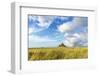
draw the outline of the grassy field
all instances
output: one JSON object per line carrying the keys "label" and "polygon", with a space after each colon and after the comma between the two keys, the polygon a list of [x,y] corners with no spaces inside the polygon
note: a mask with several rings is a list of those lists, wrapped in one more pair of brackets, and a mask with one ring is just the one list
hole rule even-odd
{"label": "grassy field", "polygon": [[50,60],[63,59],[81,59],[88,58],[88,49],[84,47],[80,48],[70,48],[62,47],[59,47],[55,48],[29,48],[28,51],[28,60],[32,60],[30,61],[35,60]]}

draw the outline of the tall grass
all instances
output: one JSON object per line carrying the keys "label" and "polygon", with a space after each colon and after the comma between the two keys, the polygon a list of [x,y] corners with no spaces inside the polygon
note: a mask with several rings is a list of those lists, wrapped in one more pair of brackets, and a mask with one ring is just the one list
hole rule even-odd
{"label": "tall grass", "polygon": [[86,48],[69,48],[63,47],[60,47],[56,48],[29,48],[28,53],[28,60],[49,60],[62,59],[77,59],[88,58],[88,49]]}

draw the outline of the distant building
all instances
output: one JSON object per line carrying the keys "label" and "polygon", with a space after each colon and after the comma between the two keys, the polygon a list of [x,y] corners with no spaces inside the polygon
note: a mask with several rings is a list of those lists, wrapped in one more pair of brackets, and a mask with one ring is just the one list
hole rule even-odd
{"label": "distant building", "polygon": [[58,46],[61,47],[67,47],[62,43]]}

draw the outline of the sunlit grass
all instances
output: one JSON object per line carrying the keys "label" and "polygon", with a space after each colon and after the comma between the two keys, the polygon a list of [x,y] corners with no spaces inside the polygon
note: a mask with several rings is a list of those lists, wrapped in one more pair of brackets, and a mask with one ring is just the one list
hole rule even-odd
{"label": "sunlit grass", "polygon": [[63,59],[79,59],[88,58],[88,49],[84,47],[78,48],[70,48],[62,47],[58,47],[56,48],[29,48],[28,51],[28,60],[50,60]]}

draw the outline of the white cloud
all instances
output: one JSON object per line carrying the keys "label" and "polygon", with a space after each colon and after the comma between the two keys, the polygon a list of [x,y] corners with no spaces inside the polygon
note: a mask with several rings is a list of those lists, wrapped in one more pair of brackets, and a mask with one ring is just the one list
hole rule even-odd
{"label": "white cloud", "polygon": [[65,40],[64,43],[67,47],[73,47],[75,45],[67,40]]}
{"label": "white cloud", "polygon": [[57,40],[50,39],[48,36],[40,37],[42,36],[33,35],[29,35],[29,41],[36,42],[53,42]]}
{"label": "white cloud", "polygon": [[75,28],[79,26],[83,26],[85,24],[86,26],[85,22],[86,24],[87,20],[85,17],[74,17],[73,21],[71,23],[72,27]]}
{"label": "white cloud", "polygon": [[39,20],[38,26],[44,28],[48,28],[53,20],[54,18],[55,17],[47,16],[38,16],[38,22]]}
{"label": "white cloud", "polygon": [[47,22],[46,24],[45,19],[43,16],[38,16],[38,20],[39,22],[38,26],[43,27],[47,26]]}
{"label": "white cloud", "polygon": [[66,22],[68,23],[65,23],[59,26],[58,29],[59,31],[63,33],[64,32],[72,30],[72,26],[70,22]]}
{"label": "white cloud", "polygon": [[30,20],[36,21],[37,20],[37,16],[33,16],[31,15],[28,17],[29,19]]}
{"label": "white cloud", "polygon": [[[29,20],[32,20],[32,21],[35,22],[31,24],[31,27],[29,27],[29,34],[33,32],[38,32],[48,28],[54,19],[54,17],[51,17],[51,16],[29,16]],[[39,21],[37,22],[37,21]],[[38,23],[39,22],[39,23]]]}
{"label": "white cloud", "polygon": [[67,40],[72,43],[74,44],[74,43],[78,41],[78,38],[73,36],[74,37],[68,37]]}
{"label": "white cloud", "polygon": [[76,42],[78,41],[79,37],[79,35],[75,33],[76,34],[71,34],[65,33],[64,38],[65,38],[64,43],[67,47],[73,47]]}
{"label": "white cloud", "polygon": [[29,28],[28,34],[29,33],[30,34],[34,32],[35,29],[33,28]]}
{"label": "white cloud", "polygon": [[80,34],[80,39],[83,40],[87,40],[88,38],[88,33],[86,32],[84,33],[80,33],[79,36]]}
{"label": "white cloud", "polygon": [[69,17],[65,16],[56,16],[56,18],[63,20],[69,20]]}
{"label": "white cloud", "polygon": [[71,22],[67,22],[59,26],[58,29],[60,32],[65,32],[70,31],[78,27],[79,26],[83,26],[84,22],[86,22],[86,19],[82,17],[75,17]]}
{"label": "white cloud", "polygon": [[38,32],[44,30],[44,28],[37,28],[35,24],[37,24],[34,22],[37,22],[38,16],[29,16],[29,20],[31,21],[31,20],[35,23],[33,23],[28,26],[32,25],[31,26],[30,28],[29,26],[28,32],[30,34],[34,32]]}
{"label": "white cloud", "polygon": [[39,28],[31,27],[28,29],[28,33],[31,34],[37,32],[39,32],[45,29],[43,28]]}
{"label": "white cloud", "polygon": [[[88,36],[87,38],[87,33],[78,33],[70,34],[66,33],[64,36],[65,40],[64,39],[64,44],[69,47],[73,47],[77,45],[76,44],[83,46],[87,46],[87,42],[88,44],[87,40]],[[84,43],[84,41],[85,41],[85,42]]]}
{"label": "white cloud", "polygon": [[80,38],[80,34],[76,33],[73,34],[73,35],[78,38]]}

